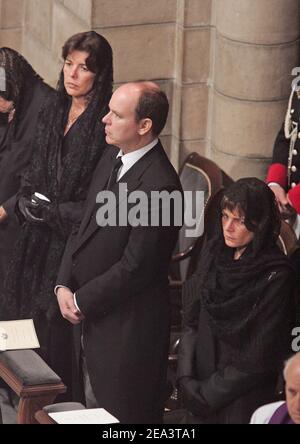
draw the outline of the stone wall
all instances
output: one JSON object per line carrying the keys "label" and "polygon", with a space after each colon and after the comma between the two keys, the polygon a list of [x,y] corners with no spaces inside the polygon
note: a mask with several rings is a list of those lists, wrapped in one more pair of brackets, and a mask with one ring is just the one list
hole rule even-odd
{"label": "stone wall", "polygon": [[195,151],[205,155],[207,147],[207,133],[209,102],[209,90],[211,67],[211,42],[212,28],[211,24],[212,12],[212,0],[201,0],[201,6],[197,0],[185,0],[184,7],[178,22],[178,38],[179,42],[176,71],[177,71],[176,82],[177,89],[175,99],[178,105],[179,114],[176,118],[178,127],[179,149],[180,154],[179,161],[181,163],[188,153]]}
{"label": "stone wall", "polygon": [[199,0],[116,0],[112,2],[105,0],[94,0],[92,19],[92,27],[109,39],[114,49],[115,71],[115,80],[117,84],[131,80],[146,79],[152,79],[158,82],[168,95],[171,105],[171,110],[168,123],[163,133],[163,142],[174,164],[178,166],[187,153],[194,150],[204,153],[205,149],[208,103],[208,90],[207,85],[210,63],[210,24],[211,0],[201,0],[201,8],[199,8]]}
{"label": "stone wall", "polygon": [[163,141],[174,165],[178,166],[189,152],[196,151],[214,159],[229,174],[235,178],[251,174],[263,177],[271,155],[274,138],[284,116],[291,81],[290,76],[291,69],[299,63],[299,27],[300,5],[298,0],[85,0],[0,0],[1,15],[0,30],[0,44],[11,46],[22,51],[38,72],[51,84],[55,85],[61,65],[60,53],[63,42],[71,35],[77,32],[93,29],[107,37],[113,47],[115,78],[116,85],[132,80],[152,79],[158,82],[168,95],[171,105],[171,110],[168,123],[163,133]]}
{"label": "stone wall", "polygon": [[117,85],[124,82],[142,79],[152,79],[157,81],[169,97],[171,105],[171,113],[162,137],[165,147],[170,154],[172,150],[172,160],[177,163],[177,149],[174,139],[172,118],[174,111],[173,105],[176,40],[177,0],[129,0],[117,0],[110,2],[103,0],[93,0],[92,28],[106,37],[112,46],[114,54],[114,78]]}
{"label": "stone wall", "polygon": [[35,68],[50,84],[55,85],[62,65],[61,60],[61,49],[63,44],[66,39],[77,32],[91,30],[92,0],[25,0],[25,19],[23,35],[23,53],[31,62]]}
{"label": "stone wall", "polygon": [[22,46],[22,34],[23,30],[24,10],[24,0],[0,0],[0,42],[1,46],[6,46],[11,47],[17,50],[21,50]]}

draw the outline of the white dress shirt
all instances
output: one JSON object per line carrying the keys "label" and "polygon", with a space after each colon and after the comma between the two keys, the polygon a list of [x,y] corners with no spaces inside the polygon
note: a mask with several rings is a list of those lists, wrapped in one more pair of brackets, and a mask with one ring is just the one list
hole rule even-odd
{"label": "white dress shirt", "polygon": [[122,159],[123,164],[120,168],[118,172],[117,179],[118,181],[131,169],[133,165],[137,162],[149,151],[158,143],[158,139],[157,138],[147,145],[139,149],[132,152],[126,153],[128,154],[123,154],[122,150],[120,150],[117,156],[117,158],[121,157]]}

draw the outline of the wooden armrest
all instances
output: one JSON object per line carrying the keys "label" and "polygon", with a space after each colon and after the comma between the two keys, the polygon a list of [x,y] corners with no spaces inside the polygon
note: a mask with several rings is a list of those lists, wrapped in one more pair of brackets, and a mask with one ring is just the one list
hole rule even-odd
{"label": "wooden armrest", "polygon": [[173,363],[171,364],[177,363],[178,359],[178,355],[170,354],[168,357],[168,358],[169,363]]}
{"label": "wooden armrest", "polygon": [[48,415],[48,413],[43,410],[39,410],[35,413],[35,417],[36,421],[40,424],[46,424],[48,425],[53,424],[57,424],[57,422]]}
{"label": "wooden armrest", "polygon": [[35,413],[48,404],[52,404],[58,394],[66,392],[66,387],[61,380],[40,357],[33,350],[19,350],[15,351],[0,352],[0,376],[8,385],[20,398],[18,410],[18,424],[29,424],[36,423],[35,417]]}
{"label": "wooden armrest", "polygon": [[41,424],[57,424],[57,422],[49,416],[49,413],[53,413],[64,412],[68,411],[83,410],[87,408],[82,404],[77,402],[65,402],[63,403],[59,403],[52,405],[48,405],[43,408],[43,410],[38,411],[35,415],[36,420]]}
{"label": "wooden armrest", "polygon": [[170,290],[171,289],[178,289],[180,290],[182,288],[183,282],[178,280],[171,280],[170,278],[169,283]]}
{"label": "wooden armrest", "polygon": [[173,255],[171,260],[174,264],[175,263],[179,262],[191,256],[195,246],[193,243],[193,245],[189,247],[189,249],[183,252]]}

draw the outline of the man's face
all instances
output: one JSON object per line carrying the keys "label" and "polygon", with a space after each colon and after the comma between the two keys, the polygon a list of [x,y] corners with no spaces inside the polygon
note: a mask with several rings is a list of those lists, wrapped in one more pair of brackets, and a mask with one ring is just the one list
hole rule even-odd
{"label": "man's face", "polygon": [[132,85],[124,85],[116,90],[113,95],[109,104],[110,111],[103,119],[103,123],[105,124],[106,140],[108,144],[115,145],[119,147],[125,153],[133,151],[137,148],[141,140],[141,136],[139,132],[140,128],[140,124],[136,122],[135,110],[137,105],[140,94],[140,90]]}
{"label": "man's face", "polygon": [[287,369],[286,380],[286,396],[287,406],[289,414],[292,419],[296,424],[300,424],[300,369],[298,364],[298,368],[292,367]]}

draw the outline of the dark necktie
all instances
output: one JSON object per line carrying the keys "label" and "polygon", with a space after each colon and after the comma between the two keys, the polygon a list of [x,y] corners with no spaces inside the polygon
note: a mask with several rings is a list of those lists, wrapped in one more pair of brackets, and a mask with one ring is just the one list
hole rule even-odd
{"label": "dark necktie", "polygon": [[112,189],[114,185],[117,181],[117,178],[120,167],[123,165],[122,158],[123,157],[118,157],[115,161],[112,168],[110,176],[108,180],[107,186],[106,189],[108,190]]}

